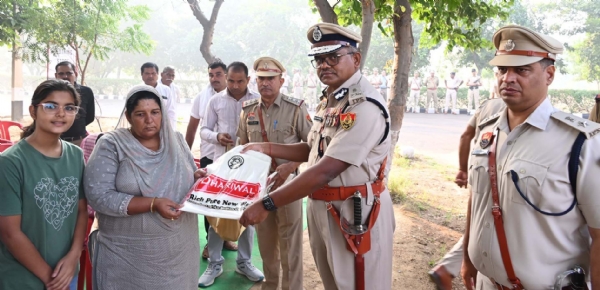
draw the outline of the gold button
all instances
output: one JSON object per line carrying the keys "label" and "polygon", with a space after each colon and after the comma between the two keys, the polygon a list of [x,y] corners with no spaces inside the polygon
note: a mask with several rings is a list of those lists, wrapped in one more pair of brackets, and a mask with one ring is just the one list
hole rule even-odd
{"label": "gold button", "polygon": [[488,222],[486,222],[485,225],[486,228],[489,228],[490,227],[490,223]]}
{"label": "gold button", "polygon": [[526,170],[522,168],[522,170],[521,168],[519,172],[522,174],[525,174],[526,172]]}
{"label": "gold button", "polygon": [[484,251],[483,253],[484,257],[487,257],[488,256],[487,252]]}

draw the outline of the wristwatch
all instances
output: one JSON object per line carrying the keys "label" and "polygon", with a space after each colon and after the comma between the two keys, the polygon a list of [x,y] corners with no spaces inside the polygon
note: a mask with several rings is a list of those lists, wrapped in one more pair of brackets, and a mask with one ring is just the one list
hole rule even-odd
{"label": "wristwatch", "polygon": [[266,195],[262,200],[263,205],[267,211],[273,211],[277,209],[277,208],[274,203],[270,195]]}

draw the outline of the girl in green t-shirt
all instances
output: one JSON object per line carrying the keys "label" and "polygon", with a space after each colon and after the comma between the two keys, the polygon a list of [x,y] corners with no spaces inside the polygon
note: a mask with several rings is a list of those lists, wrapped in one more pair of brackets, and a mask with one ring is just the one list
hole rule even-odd
{"label": "girl in green t-shirt", "polygon": [[25,289],[36,289],[63,290],[69,286],[77,271],[80,255],[82,251],[87,223],[87,204],[82,190],[83,162],[82,149],[60,139],[60,135],[72,125],[79,109],[80,99],[74,87],[68,83],[60,80],[48,80],[40,84],[34,92],[29,110],[34,122],[22,133],[22,140],[0,154],[0,290]]}

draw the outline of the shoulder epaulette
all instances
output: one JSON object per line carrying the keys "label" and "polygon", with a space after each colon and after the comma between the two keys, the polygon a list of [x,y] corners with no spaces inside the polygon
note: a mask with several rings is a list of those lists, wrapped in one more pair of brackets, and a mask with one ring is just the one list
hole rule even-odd
{"label": "shoulder epaulette", "polygon": [[485,100],[479,105],[481,106],[477,107],[480,109],[484,107],[487,103],[489,100],[489,99]]}
{"label": "shoulder epaulette", "polygon": [[600,124],[596,123],[580,117],[561,111],[557,111],[552,114],[551,117],[571,127],[576,130],[581,132],[585,134],[587,139],[589,139],[599,134],[600,132]]}
{"label": "shoulder epaulette", "polygon": [[498,113],[492,115],[487,118],[483,119],[478,125],[479,128],[481,129],[493,122],[494,122],[501,116],[502,112],[498,112]]}
{"label": "shoulder epaulette", "polygon": [[303,104],[304,100],[299,99],[291,97],[284,95],[283,94],[282,99],[285,101],[295,105],[299,107]]}
{"label": "shoulder epaulette", "polygon": [[356,84],[349,87],[349,105],[355,105],[360,103],[366,101],[366,97],[363,93],[361,88],[360,88],[359,84]]}
{"label": "shoulder epaulette", "polygon": [[257,104],[259,102],[259,98],[255,98],[255,99],[248,100],[243,102],[243,108]]}

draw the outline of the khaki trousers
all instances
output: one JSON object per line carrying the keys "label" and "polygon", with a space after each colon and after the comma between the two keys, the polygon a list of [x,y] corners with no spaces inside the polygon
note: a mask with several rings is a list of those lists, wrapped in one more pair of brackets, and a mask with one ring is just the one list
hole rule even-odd
{"label": "khaki trousers", "polygon": [[436,264],[444,266],[447,271],[456,278],[460,277],[460,273],[462,265],[463,259],[463,237],[459,238],[461,239],[453,246],[453,248]]}
{"label": "khaki trousers", "polygon": [[[312,253],[325,290],[355,290],[354,254],[347,249],[345,240],[338,225],[333,219],[328,211],[326,202],[309,199],[307,211],[309,236]],[[364,255],[365,273],[365,289],[374,290],[392,290],[392,272],[393,238],[395,227],[395,219],[391,199],[389,193],[386,189],[381,195],[380,199],[381,203],[379,215],[371,231],[371,250]],[[364,224],[372,206],[366,205],[366,199],[363,199],[362,215]],[[336,201],[332,204],[339,210],[342,201]],[[346,207],[344,211],[350,211]]]}
{"label": "khaki trousers", "polygon": [[262,284],[261,289],[264,290],[278,289],[280,272],[280,264],[283,271],[282,284],[281,289],[285,290],[290,289],[303,290],[303,261],[302,254],[303,232],[302,205],[302,200],[298,200],[269,213],[266,219],[262,222],[255,226],[258,237],[258,243],[261,256],[263,260],[263,271],[265,276],[265,280]]}
{"label": "khaki trousers", "polygon": [[438,103],[437,90],[438,89],[434,90],[427,89],[427,100],[426,107],[427,109],[430,108],[431,102],[433,102],[435,111],[437,112],[438,108]]}
{"label": "khaki trousers", "polygon": [[419,107],[420,90],[411,90],[409,98],[409,102],[411,105],[410,109],[411,107],[413,110],[414,113]]}
{"label": "khaki trousers", "polygon": [[480,105],[479,100],[479,89],[468,89],[468,97],[467,95],[468,101],[468,110],[471,110],[472,106],[473,102],[474,104],[474,108],[472,109],[476,110],[479,106]]}

